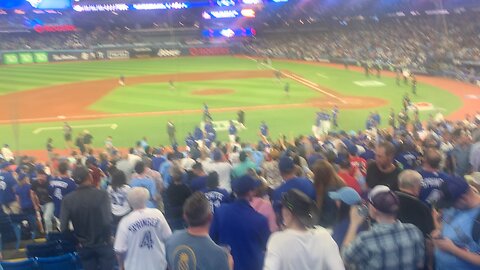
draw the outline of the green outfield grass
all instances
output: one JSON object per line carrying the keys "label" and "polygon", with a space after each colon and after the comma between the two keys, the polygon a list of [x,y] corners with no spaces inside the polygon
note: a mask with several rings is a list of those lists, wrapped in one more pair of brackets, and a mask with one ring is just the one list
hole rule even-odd
{"label": "green outfield grass", "polygon": [[[177,90],[170,91],[167,84],[143,84],[120,87],[89,107],[93,110],[108,113],[138,112],[191,109],[201,109],[204,101],[208,103],[211,108],[276,104],[301,103],[320,94],[295,81],[290,80],[291,90],[291,98],[286,98],[283,92],[283,86],[272,79],[234,79],[176,83]],[[112,78],[118,78],[120,74],[131,76],[185,72],[239,70],[257,70],[257,64],[250,60],[230,57],[199,57],[118,61],[78,62],[73,63],[0,66],[0,96],[12,92],[29,90],[44,86],[79,81]],[[367,78],[362,74],[357,72],[304,64],[273,61],[273,67],[291,71],[313,82],[346,95],[369,96],[379,97],[387,100],[391,103],[385,107],[376,108],[385,119],[390,107],[399,110],[404,92],[411,90],[406,86],[396,87],[394,78]],[[105,137],[112,134],[116,146],[130,146],[142,137],[147,136],[152,145],[167,144],[165,125],[167,120],[171,119],[177,123],[178,139],[182,141],[186,134],[201,121],[201,113],[190,114],[105,118],[94,120],[70,121],[71,126],[100,125],[104,124],[107,126],[88,128],[94,136],[96,146],[102,146]],[[315,115],[316,108],[306,106],[306,108],[257,110],[246,112],[247,129],[240,132],[242,139],[250,141],[257,141],[260,122],[264,119],[268,124],[274,137],[281,133],[288,135],[310,134]],[[52,137],[56,147],[63,148],[62,130],[47,130],[34,134],[35,129],[49,127],[61,127],[62,121],[57,122],[24,124],[18,125],[0,125],[0,143],[9,143],[13,148],[24,149],[44,149],[47,137]],[[420,83],[418,87],[418,96],[411,98],[415,102],[430,102],[447,114],[462,106],[460,99],[444,90]],[[364,129],[368,110],[341,110],[338,121],[344,130]],[[204,96],[190,95],[193,90],[230,88],[236,93],[214,96]],[[237,119],[235,112],[212,113],[215,120]],[[374,81],[379,86],[358,86],[366,81]],[[219,132],[219,139],[227,139],[227,132]],[[421,116],[424,120],[430,112],[421,112]],[[119,128],[111,129],[108,124],[116,124]],[[76,132],[85,129],[82,127],[74,128]]]}
{"label": "green outfield grass", "polygon": [[[170,89],[169,83],[149,84],[139,84],[131,86],[120,87],[91,106],[92,110],[111,113],[134,112],[166,111],[184,109],[200,109],[204,101],[212,108],[218,108],[248,106],[281,104],[304,103],[309,99],[322,96],[321,94],[312,90],[304,85],[288,79],[281,83],[273,78],[260,79],[223,80],[197,81],[175,83],[175,89]],[[195,91],[208,90],[211,89],[226,89],[234,91],[232,94],[213,95],[200,95],[194,94]],[[287,97],[284,92],[284,85],[287,81],[290,85],[290,92]]]}

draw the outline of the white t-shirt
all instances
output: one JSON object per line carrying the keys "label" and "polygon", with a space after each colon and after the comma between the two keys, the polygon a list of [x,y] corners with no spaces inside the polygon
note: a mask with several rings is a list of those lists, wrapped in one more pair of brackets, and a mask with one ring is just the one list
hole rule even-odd
{"label": "white t-shirt", "polygon": [[225,188],[228,192],[231,192],[231,179],[230,177],[232,169],[232,165],[226,162],[212,162],[214,163],[210,163],[205,166],[205,171],[210,173],[216,171],[219,177],[219,185],[221,188]]}
{"label": "white t-shirt", "polygon": [[298,231],[289,229],[272,234],[268,242],[264,266],[264,270],[345,270],[338,247],[328,232],[323,228],[318,228],[307,231]]}
{"label": "white t-shirt", "polygon": [[115,252],[125,254],[125,263],[124,261],[125,270],[165,270],[167,267],[165,243],[172,233],[170,228],[163,214],[158,209],[144,208],[146,209],[136,210],[127,215],[120,221],[116,235],[114,247]]}
{"label": "white t-shirt", "polygon": [[107,191],[110,197],[112,210],[112,214],[116,216],[123,216],[130,212],[131,208],[127,200],[127,194],[131,187],[127,185],[123,185],[123,186],[117,189],[116,191],[110,186],[107,187]]}

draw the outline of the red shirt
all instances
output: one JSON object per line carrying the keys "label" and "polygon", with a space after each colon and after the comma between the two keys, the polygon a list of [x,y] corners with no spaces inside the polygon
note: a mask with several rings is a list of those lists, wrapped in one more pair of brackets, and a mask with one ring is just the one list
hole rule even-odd
{"label": "red shirt", "polygon": [[91,166],[89,169],[93,181],[93,185],[98,188],[100,186],[100,182],[103,175],[103,173],[99,168],[95,166]]}
{"label": "red shirt", "polygon": [[352,188],[360,194],[362,193],[361,187],[360,186],[357,180],[353,177],[347,172],[345,172],[339,171],[338,174],[340,178],[342,178],[346,185]]}
{"label": "red shirt", "polygon": [[358,156],[350,156],[349,160],[351,165],[350,174],[350,175],[354,176],[355,174],[356,170],[360,170],[360,173],[364,176],[366,176],[366,172],[367,164],[366,160]]}

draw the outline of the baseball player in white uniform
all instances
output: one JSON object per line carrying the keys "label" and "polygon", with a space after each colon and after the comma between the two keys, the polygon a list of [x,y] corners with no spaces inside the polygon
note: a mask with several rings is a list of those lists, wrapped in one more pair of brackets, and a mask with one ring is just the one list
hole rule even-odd
{"label": "baseball player in white uniform", "polygon": [[146,203],[150,197],[149,191],[142,187],[134,187],[128,192],[127,199],[134,210],[122,219],[119,224],[115,240],[114,249],[118,257],[120,269],[131,270],[165,270],[167,267],[165,243],[172,233],[170,228],[164,216],[158,209],[146,208]]}

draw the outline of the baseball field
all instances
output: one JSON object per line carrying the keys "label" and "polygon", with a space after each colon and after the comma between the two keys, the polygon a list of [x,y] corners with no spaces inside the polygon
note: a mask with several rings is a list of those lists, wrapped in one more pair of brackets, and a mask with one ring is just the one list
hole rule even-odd
{"label": "baseball field", "polygon": [[[236,112],[241,109],[246,112],[246,128],[240,131],[239,136],[246,141],[257,141],[259,124],[263,119],[269,125],[272,137],[282,134],[290,136],[301,134],[310,134],[316,111],[322,108],[330,110],[336,103],[340,108],[339,123],[342,130],[353,130],[364,129],[367,116],[370,111],[378,111],[383,117],[382,125],[386,125],[386,116],[392,106],[397,112],[401,109],[402,98],[406,92],[411,93],[411,87],[403,84],[397,86],[393,74],[384,72],[379,79],[374,74],[367,78],[359,68],[353,67],[346,71],[341,65],[275,60],[270,66],[259,64],[251,58],[225,56],[221,57],[188,57],[115,61],[76,62],[7,66],[0,66],[0,143],[8,143],[15,150],[44,150],[47,138],[53,138],[55,148],[64,148],[62,125],[65,120],[74,128],[74,135],[87,128],[94,137],[94,146],[101,147],[106,137],[112,135],[116,147],[128,147],[146,135],[151,145],[167,144],[166,123],[169,119],[175,122],[177,129],[177,137],[181,142],[202,120],[202,103],[207,103],[218,128],[218,137],[222,140],[227,140],[227,131],[221,128],[229,119],[236,119]],[[426,119],[430,113],[440,111],[446,116],[458,119],[480,107],[477,87],[449,79],[418,76],[418,96],[411,95],[411,100],[419,106],[421,118]],[[279,69],[283,75],[280,81],[276,78],[273,69]],[[121,75],[125,76],[126,86],[120,86],[118,82]],[[290,86],[288,95],[283,91],[287,82]],[[173,81],[174,88],[170,86],[169,81]]]}

